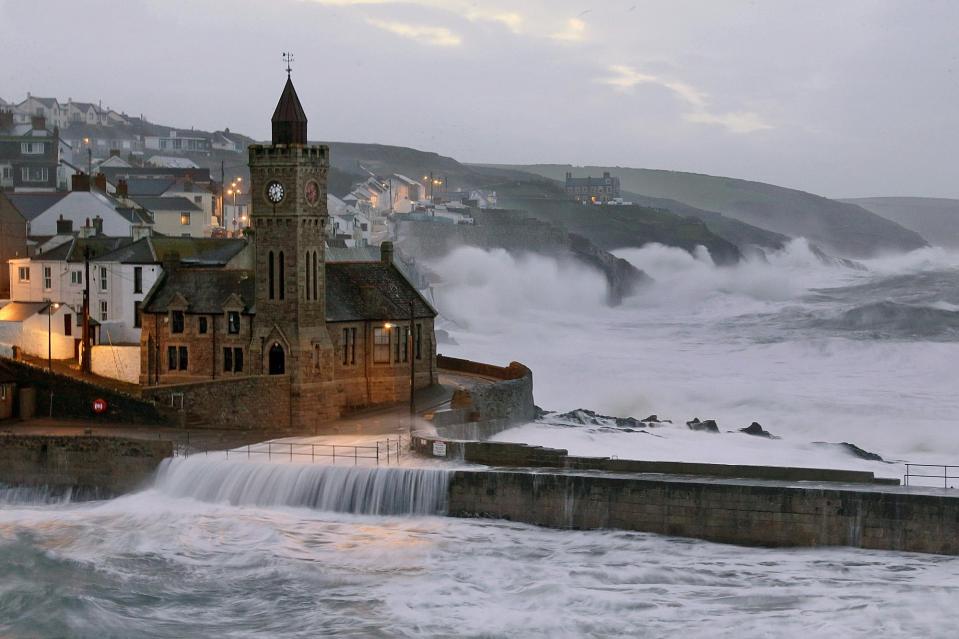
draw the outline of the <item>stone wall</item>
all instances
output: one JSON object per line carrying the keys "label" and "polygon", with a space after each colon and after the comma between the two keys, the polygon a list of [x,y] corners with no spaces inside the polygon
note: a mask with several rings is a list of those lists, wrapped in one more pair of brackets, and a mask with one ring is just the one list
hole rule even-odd
{"label": "stone wall", "polygon": [[442,370],[478,375],[493,379],[493,384],[479,384],[455,390],[451,402],[451,409],[465,409],[471,412],[469,421],[499,422],[506,426],[530,421],[535,418],[536,411],[533,396],[533,385],[532,370],[517,362],[511,362],[507,368],[439,355],[437,359],[437,366]]}
{"label": "stone wall", "polygon": [[[21,361],[3,358],[3,364],[14,371],[20,388],[34,387],[36,395],[36,412],[37,416],[92,420],[115,423],[156,425],[169,423],[169,415],[153,403],[113,389],[69,376],[57,374]],[[92,409],[92,401],[97,398],[105,399],[108,405],[107,412],[96,415]]]}
{"label": "stone wall", "polygon": [[434,456],[434,442],[443,442],[448,457],[471,463],[502,467],[551,468],[557,469],[601,471],[619,473],[667,474],[681,476],[707,476],[715,478],[856,483],[898,485],[898,480],[878,479],[869,471],[790,467],[634,460],[593,457],[570,456],[566,450],[511,442],[461,441],[417,432],[412,445],[414,451],[427,456]]}
{"label": "stone wall", "polygon": [[74,499],[106,498],[138,489],[150,478],[162,460],[172,454],[172,443],[168,441],[151,441],[106,437],[80,436],[36,436],[0,434],[0,484],[46,488],[55,493],[69,492]]}
{"label": "stone wall", "polygon": [[775,485],[769,482],[598,475],[459,470],[451,477],[448,514],[459,517],[492,517],[552,527],[580,529],[615,528],[745,545],[770,546],[848,546],[873,549],[950,554],[959,554],[959,496],[955,492],[938,494],[891,487],[880,491],[872,487]]}
{"label": "stone wall", "polygon": [[143,389],[143,396],[163,406],[182,411],[185,419],[196,426],[250,430],[279,430],[291,428],[291,385],[289,376],[264,376],[234,377],[208,381],[147,387]]}

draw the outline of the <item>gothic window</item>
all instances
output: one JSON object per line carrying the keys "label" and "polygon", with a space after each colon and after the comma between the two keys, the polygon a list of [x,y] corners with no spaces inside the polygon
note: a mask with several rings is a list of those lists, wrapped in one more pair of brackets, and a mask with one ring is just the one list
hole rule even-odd
{"label": "gothic window", "polygon": [[308,250],[305,255],[305,282],[306,280],[305,299],[310,301],[311,285],[310,253]]}
{"label": "gothic window", "polygon": [[268,255],[268,295],[271,300],[275,298],[274,289],[274,254],[271,250]]}
{"label": "gothic window", "polygon": [[280,251],[278,256],[279,264],[279,299],[284,301],[285,297],[285,265],[284,252]]}
{"label": "gothic window", "polygon": [[342,362],[344,366],[356,364],[356,328],[354,327],[342,328],[342,336],[343,334],[342,345],[343,357]]}
{"label": "gothic window", "polygon": [[[313,281],[313,299],[318,299],[318,261],[317,252],[313,250],[312,259]],[[308,266],[309,269],[309,263]]]}
{"label": "gothic window", "polygon": [[208,318],[204,316],[198,317],[198,334],[206,334],[208,330]]}

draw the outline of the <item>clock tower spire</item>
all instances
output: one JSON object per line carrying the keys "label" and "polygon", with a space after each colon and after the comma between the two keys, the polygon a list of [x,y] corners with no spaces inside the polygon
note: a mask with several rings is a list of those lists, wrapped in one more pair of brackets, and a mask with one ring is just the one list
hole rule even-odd
{"label": "clock tower spire", "polygon": [[288,76],[272,118],[272,144],[249,146],[249,164],[251,175],[251,216],[255,255],[255,319],[251,355],[255,368],[264,374],[290,375],[294,397],[309,393],[305,386],[322,382],[324,373],[332,370],[332,349],[326,325],[325,239],[328,225],[327,202],[327,173],[329,165],[329,148],[324,145],[309,145],[307,139],[307,118],[291,79],[289,65],[293,57],[285,54]]}

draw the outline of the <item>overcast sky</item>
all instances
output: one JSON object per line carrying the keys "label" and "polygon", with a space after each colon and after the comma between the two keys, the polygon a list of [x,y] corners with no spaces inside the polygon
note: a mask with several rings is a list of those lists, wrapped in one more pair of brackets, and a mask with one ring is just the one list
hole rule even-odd
{"label": "overcast sky", "polygon": [[285,78],[280,52],[294,51],[294,80],[310,121],[310,139],[387,143],[415,147],[474,162],[603,164],[691,171],[766,181],[831,196],[912,195],[959,197],[959,3],[952,0],[875,1],[857,0],[475,0],[151,0],[0,0],[0,98],[18,101],[32,94],[96,102],[166,124],[214,129],[226,126],[258,138],[269,137],[269,119]]}

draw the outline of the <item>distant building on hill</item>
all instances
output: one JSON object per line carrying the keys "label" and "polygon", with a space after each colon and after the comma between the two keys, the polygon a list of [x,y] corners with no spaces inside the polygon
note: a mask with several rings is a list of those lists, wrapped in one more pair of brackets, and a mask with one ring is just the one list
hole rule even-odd
{"label": "distant building on hill", "polygon": [[586,177],[574,178],[571,172],[566,172],[565,188],[566,194],[579,202],[590,203],[605,203],[620,197],[620,178],[612,176],[609,172],[604,172],[602,178]]}

